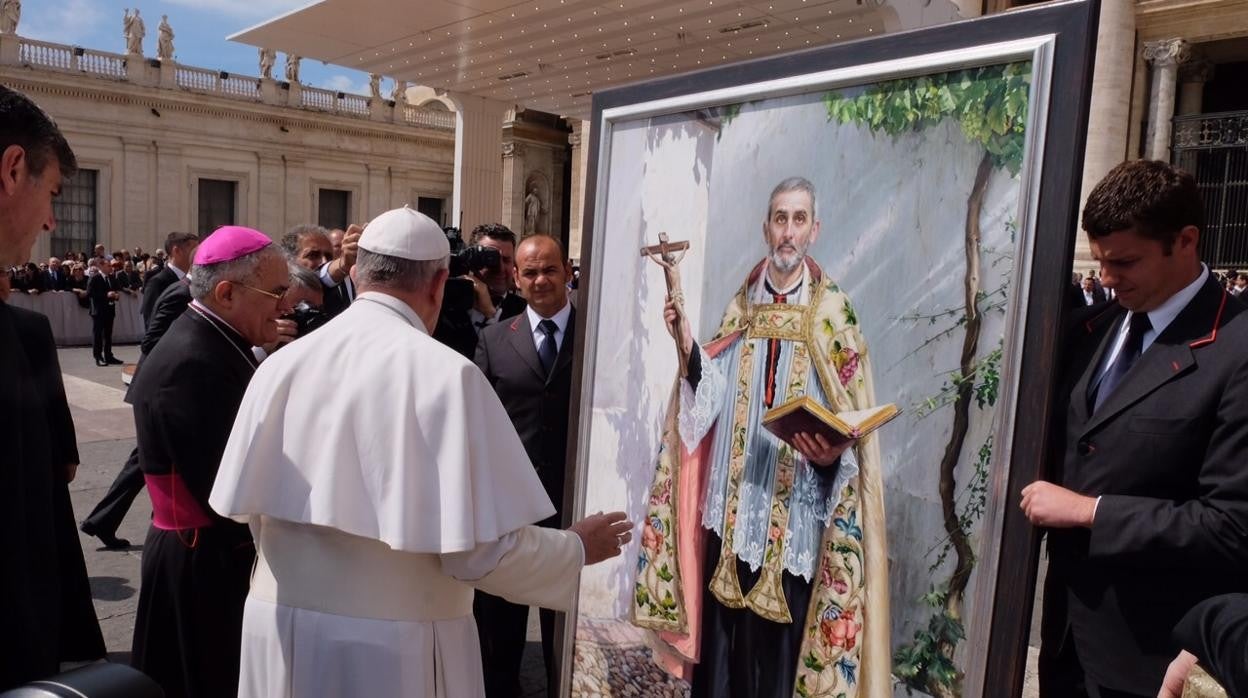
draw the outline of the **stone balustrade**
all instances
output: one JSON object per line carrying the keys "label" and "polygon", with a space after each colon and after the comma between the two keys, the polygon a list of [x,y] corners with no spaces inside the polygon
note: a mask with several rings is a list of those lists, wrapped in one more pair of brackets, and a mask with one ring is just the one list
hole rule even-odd
{"label": "stone balustrade", "polygon": [[336,115],[421,128],[453,131],[457,125],[454,113],[369,98],[365,96],[190,66],[180,65],[172,61],[149,60],[137,55],[129,56],[36,40],[14,35],[0,35],[0,64],[18,65],[32,69],[83,75],[105,79],[131,82],[138,85],[188,91],[232,99],[331,113]]}

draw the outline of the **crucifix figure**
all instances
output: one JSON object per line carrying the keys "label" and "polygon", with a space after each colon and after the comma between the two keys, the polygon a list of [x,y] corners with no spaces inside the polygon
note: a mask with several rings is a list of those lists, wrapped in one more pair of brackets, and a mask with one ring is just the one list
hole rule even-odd
{"label": "crucifix figure", "polygon": [[678,315],[676,326],[676,342],[679,355],[679,364],[681,377],[686,377],[689,354],[684,348],[686,344],[683,330],[685,315],[683,304],[683,291],[681,287],[678,265],[690,247],[688,241],[670,242],[667,233],[660,232],[658,245],[641,248],[640,256],[650,258],[663,268],[669,296],[675,307]]}

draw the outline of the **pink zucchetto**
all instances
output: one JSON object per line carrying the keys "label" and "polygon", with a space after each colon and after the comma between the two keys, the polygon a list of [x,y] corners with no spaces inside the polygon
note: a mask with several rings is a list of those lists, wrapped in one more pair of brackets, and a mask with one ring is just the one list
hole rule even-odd
{"label": "pink zucchetto", "polygon": [[254,229],[238,226],[223,226],[214,231],[198,245],[194,259],[194,265],[210,265],[234,260],[257,251],[274,243],[269,237]]}

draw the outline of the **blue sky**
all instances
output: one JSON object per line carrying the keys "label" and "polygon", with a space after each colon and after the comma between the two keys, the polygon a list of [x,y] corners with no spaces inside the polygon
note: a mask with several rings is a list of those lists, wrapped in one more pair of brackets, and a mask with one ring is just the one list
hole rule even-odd
{"label": "blue sky", "polygon": [[[157,28],[162,14],[168,15],[174,34],[175,58],[179,63],[247,75],[259,75],[257,48],[226,40],[226,36],[291,10],[310,4],[310,0],[23,0],[19,34],[31,38],[124,54],[125,45],[122,33],[122,20],[125,9],[138,7],[145,22],[144,54],[152,58],[156,53]],[[301,63],[300,78],[306,84],[342,91],[368,94],[366,74],[306,59]],[[273,74],[280,79],[285,58],[280,54]]]}

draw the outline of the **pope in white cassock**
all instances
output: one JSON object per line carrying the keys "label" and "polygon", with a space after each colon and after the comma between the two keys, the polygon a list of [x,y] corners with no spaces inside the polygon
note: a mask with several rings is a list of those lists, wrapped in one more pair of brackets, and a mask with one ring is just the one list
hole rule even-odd
{"label": "pope in white cassock", "polygon": [[364,228],[352,274],[358,289],[356,302],[323,328],[275,353],[257,370],[242,403],[209,501],[216,512],[250,524],[258,552],[243,622],[240,696],[424,696],[473,698],[484,695],[479,644],[471,607],[475,588],[522,603],[567,611],[576,591],[580,567],[614,556],[629,541],[631,525],[621,513],[592,515],[564,531],[532,526],[555,512],[493,388],[471,362],[428,336],[439,314],[450,246],[437,223],[407,207],[381,214]]}

